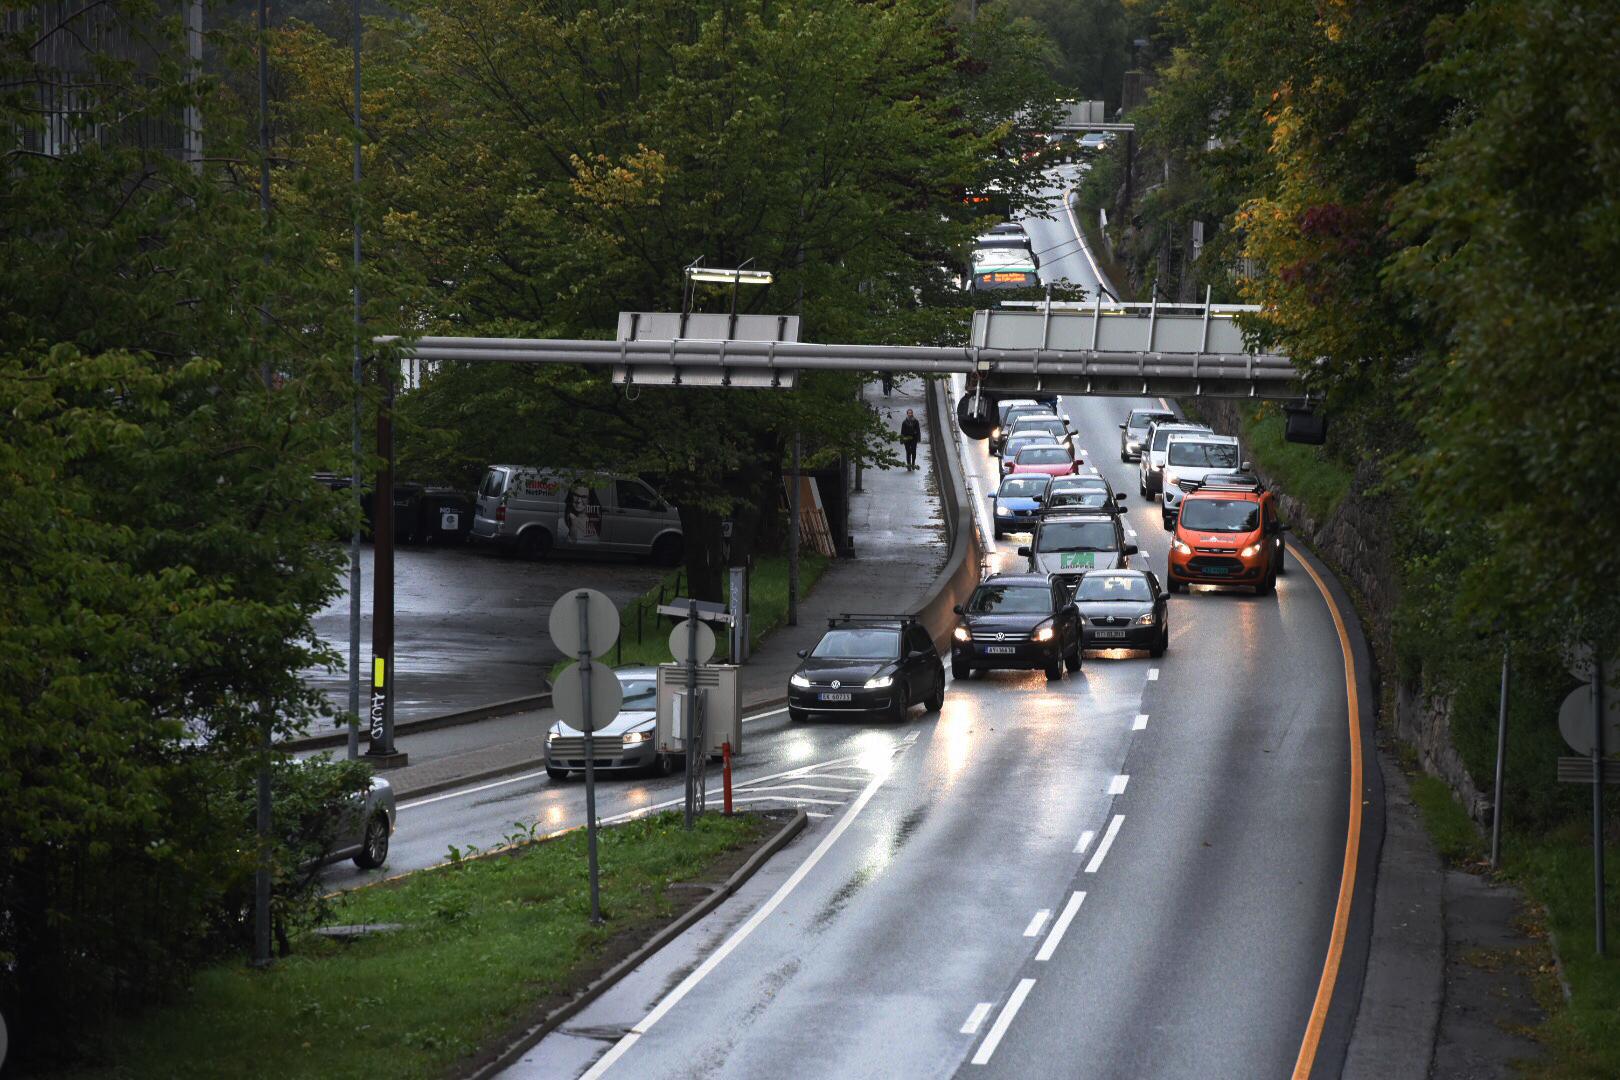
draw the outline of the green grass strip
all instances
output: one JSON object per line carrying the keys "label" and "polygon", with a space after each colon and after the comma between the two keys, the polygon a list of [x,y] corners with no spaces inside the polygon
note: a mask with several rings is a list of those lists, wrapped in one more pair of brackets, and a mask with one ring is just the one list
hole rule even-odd
{"label": "green grass strip", "polygon": [[771,824],[759,817],[704,815],[690,833],[682,829],[680,814],[666,813],[601,830],[599,844],[604,925],[590,924],[584,831],[506,853],[421,873],[345,895],[333,917],[334,924],[401,923],[405,929],[342,944],[311,936],[297,938],[294,955],[259,973],[235,962],[204,970],[184,999],[115,1026],[105,1052],[110,1066],[73,1073],[85,1078],[262,1076],[284,1078],[445,1077],[457,1063],[503,1042],[505,1037],[535,1019],[539,1003],[576,990],[592,978],[613,934],[648,935],[696,895],[672,883],[704,878],[724,855],[761,836]]}

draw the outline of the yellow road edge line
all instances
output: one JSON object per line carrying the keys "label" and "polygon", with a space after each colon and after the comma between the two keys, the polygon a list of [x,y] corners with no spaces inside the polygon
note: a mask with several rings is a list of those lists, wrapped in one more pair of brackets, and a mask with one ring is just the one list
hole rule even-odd
{"label": "yellow road edge line", "polygon": [[1363,760],[1359,724],[1359,700],[1353,651],[1344,619],[1330,591],[1317,571],[1293,549],[1295,565],[1303,567],[1312,579],[1326,602],[1339,637],[1344,662],[1349,724],[1351,759],[1348,830],[1339,890],[1329,945],[1313,1006],[1292,1075],[1295,1080],[1308,1080],[1312,1072],[1343,957],[1358,860],[1362,819]]}

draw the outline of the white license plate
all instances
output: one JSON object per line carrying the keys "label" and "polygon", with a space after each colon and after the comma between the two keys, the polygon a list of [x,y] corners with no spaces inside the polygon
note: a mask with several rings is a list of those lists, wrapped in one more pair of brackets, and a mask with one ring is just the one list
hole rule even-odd
{"label": "white license plate", "polygon": [[1105,638],[1110,639],[1124,639],[1126,635],[1126,630],[1097,630],[1093,632],[1095,637],[1101,639]]}
{"label": "white license plate", "polygon": [[459,514],[452,512],[446,512],[441,514],[441,530],[446,531],[455,531],[459,529]]}
{"label": "white license plate", "polygon": [[1016,647],[1012,646],[986,646],[985,653],[992,655],[1010,655],[1016,653]]}
{"label": "white license plate", "polygon": [[831,692],[819,693],[819,700],[826,702],[846,702],[852,700],[852,693],[848,692],[831,693]]}

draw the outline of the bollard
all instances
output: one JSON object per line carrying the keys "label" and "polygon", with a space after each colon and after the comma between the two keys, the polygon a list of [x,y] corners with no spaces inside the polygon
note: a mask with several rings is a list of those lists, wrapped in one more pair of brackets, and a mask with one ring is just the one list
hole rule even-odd
{"label": "bollard", "polygon": [[726,816],[732,815],[732,784],[731,751],[729,741],[722,743],[723,767],[723,811]]}

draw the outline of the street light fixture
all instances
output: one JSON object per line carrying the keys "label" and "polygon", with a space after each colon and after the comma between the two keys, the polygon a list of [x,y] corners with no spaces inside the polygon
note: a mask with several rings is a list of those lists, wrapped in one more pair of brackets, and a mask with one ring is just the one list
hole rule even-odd
{"label": "street light fixture", "polygon": [[741,269],[728,269],[691,266],[684,269],[688,281],[721,284],[731,284],[768,285],[773,283],[774,275],[768,271]]}

